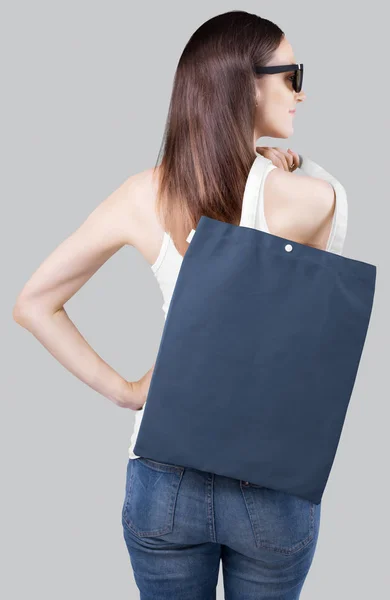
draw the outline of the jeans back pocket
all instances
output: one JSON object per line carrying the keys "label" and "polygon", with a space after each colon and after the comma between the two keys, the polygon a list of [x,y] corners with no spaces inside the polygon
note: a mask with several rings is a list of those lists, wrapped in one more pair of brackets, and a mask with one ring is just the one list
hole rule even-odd
{"label": "jeans back pocket", "polygon": [[122,522],[127,528],[138,536],[143,537],[151,536],[156,537],[170,533],[173,529],[175,508],[179,487],[184,471],[184,467],[162,463],[143,457],[135,459],[129,459],[126,478],[126,490],[122,513]]}
{"label": "jeans back pocket", "polygon": [[292,554],[305,547],[314,540],[319,523],[320,506],[308,500],[280,491],[256,485],[246,482],[241,482],[240,486],[243,494],[254,536],[255,546],[284,554]]}

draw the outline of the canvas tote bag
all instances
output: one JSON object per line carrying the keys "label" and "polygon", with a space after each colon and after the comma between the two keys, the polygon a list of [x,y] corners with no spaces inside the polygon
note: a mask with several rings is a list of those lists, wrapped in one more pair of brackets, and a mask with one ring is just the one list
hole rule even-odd
{"label": "canvas tote bag", "polygon": [[377,266],[341,255],[347,226],[347,200],[343,185],[316,163],[300,155],[302,170],[328,180],[336,192],[336,206],[327,250],[321,250],[254,228],[258,198],[267,175],[275,166],[263,156],[256,155],[245,185],[240,225],[233,225],[203,215],[186,240],[190,242],[182,262],[167,314],[134,451],[139,456],[244,480],[320,503],[334,460],[363,349],[372,309]]}

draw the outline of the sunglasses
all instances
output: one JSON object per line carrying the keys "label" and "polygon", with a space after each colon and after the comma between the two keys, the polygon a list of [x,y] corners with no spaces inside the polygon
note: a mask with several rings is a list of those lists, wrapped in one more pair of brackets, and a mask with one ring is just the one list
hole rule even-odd
{"label": "sunglasses", "polygon": [[260,74],[272,74],[276,73],[294,71],[294,74],[292,82],[293,84],[293,89],[298,93],[302,90],[303,72],[303,63],[298,64],[281,65],[258,67],[260,66],[254,66],[255,73]]}

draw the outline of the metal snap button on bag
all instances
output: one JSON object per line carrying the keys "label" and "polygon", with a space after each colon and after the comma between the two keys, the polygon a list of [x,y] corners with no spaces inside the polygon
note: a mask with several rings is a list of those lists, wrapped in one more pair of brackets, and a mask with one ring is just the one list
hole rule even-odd
{"label": "metal snap button on bag", "polygon": [[336,194],[335,211],[326,250],[322,250],[255,229],[255,218],[259,193],[267,175],[276,166],[259,154],[254,160],[246,182],[240,225],[233,225],[203,215],[188,237],[189,246],[184,256],[168,310],[134,451],[139,456],[214,473],[289,493],[319,504],[321,500],[335,457],[367,334],[375,291],[376,265],[341,256],[347,228],[347,200],[344,188],[334,177],[308,158],[300,156],[302,168],[330,182]]}

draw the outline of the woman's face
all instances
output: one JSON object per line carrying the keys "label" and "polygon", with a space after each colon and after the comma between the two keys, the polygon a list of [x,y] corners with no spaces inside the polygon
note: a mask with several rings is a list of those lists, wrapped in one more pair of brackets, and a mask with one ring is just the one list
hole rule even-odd
{"label": "woman's face", "polygon": [[[293,72],[281,72],[283,73],[267,74],[263,75],[260,79],[256,79],[257,104],[256,108],[255,127],[255,141],[261,137],[287,138],[293,134],[293,127],[294,113],[289,111],[296,109],[296,104],[303,101],[306,97],[302,89],[299,93],[295,92],[293,88],[292,81]],[[291,46],[284,36],[281,42],[267,66],[290,64],[297,63]]]}

